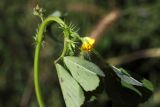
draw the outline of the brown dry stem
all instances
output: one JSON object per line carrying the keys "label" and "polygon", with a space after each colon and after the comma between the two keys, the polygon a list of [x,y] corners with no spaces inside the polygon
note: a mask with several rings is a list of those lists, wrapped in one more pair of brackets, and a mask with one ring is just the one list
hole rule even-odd
{"label": "brown dry stem", "polygon": [[98,41],[102,38],[103,34],[103,32],[109,29],[110,26],[111,28],[111,26],[120,16],[120,11],[117,9],[115,9],[111,11],[105,15],[104,16],[101,20],[100,18],[100,20],[91,31],[90,34],[89,32],[90,37],[94,38],[97,42]]}
{"label": "brown dry stem", "polygon": [[151,48],[153,49],[148,49],[139,51],[132,53],[120,56],[107,59],[106,62],[114,65],[118,65],[123,64],[134,61],[140,59],[145,58],[149,58],[160,57],[160,48]]}

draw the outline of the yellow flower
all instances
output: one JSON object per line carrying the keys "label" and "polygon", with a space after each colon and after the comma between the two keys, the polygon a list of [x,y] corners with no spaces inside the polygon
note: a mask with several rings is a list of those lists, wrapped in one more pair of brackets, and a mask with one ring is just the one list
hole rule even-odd
{"label": "yellow flower", "polygon": [[88,37],[84,37],[82,40],[82,42],[81,51],[85,51],[86,52],[91,51],[95,42],[95,39]]}

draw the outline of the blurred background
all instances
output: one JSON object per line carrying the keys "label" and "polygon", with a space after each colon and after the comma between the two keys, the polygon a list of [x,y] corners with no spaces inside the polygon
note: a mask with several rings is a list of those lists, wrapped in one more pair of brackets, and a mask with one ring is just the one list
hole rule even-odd
{"label": "blurred background", "polygon": [[[78,27],[79,29],[78,33],[83,36],[89,36],[87,35],[97,38],[96,49],[102,56],[105,61],[114,65],[118,65],[151,81],[155,88],[153,94],[146,100],[138,104],[139,107],[160,107],[160,57],[160,12],[159,14],[160,6],[160,0],[46,0],[39,0],[39,5],[45,9],[45,16],[53,14],[62,16],[66,23],[72,23]],[[0,107],[38,107],[34,91],[33,80],[33,66],[34,48],[35,48],[33,36],[35,36],[36,30],[40,22],[40,19],[33,15],[33,9],[36,5],[36,1],[30,0],[1,0],[0,3]],[[54,36],[59,34],[58,29],[55,29],[55,26],[51,26],[45,40],[45,47],[42,49],[40,71],[41,85],[46,107],[65,107],[57,77],[53,64],[54,57],[62,50],[56,47],[62,46],[61,42]],[[102,107],[113,107],[112,101],[105,91],[104,93],[100,95],[97,101],[98,103],[95,107],[99,106]]]}

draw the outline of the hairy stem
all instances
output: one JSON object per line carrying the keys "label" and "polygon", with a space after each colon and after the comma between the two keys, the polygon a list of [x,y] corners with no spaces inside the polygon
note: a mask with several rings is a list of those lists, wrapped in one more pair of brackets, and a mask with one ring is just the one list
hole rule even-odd
{"label": "hairy stem", "polygon": [[65,54],[67,50],[67,39],[66,41],[67,38],[64,39],[64,44],[62,53],[61,54],[54,62],[55,63],[57,63]]}
{"label": "hairy stem", "polygon": [[39,83],[39,59],[41,47],[42,47],[43,33],[45,30],[47,25],[51,23],[52,22],[57,22],[61,27],[65,27],[65,24],[60,18],[51,16],[51,17],[46,18],[42,23],[39,28],[38,31],[38,33],[36,39],[36,44],[37,42],[35,50],[34,63],[34,82],[36,95],[38,103],[40,107],[45,107],[42,97]]}

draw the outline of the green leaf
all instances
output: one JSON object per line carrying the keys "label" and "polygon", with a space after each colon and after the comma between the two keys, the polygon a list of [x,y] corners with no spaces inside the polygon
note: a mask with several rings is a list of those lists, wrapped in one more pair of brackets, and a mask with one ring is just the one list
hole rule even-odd
{"label": "green leaf", "polygon": [[64,56],[64,61],[67,61],[68,60],[75,63],[75,65],[79,65],[88,71],[88,72],[99,75],[100,76],[104,77],[105,75],[101,69],[96,65],[93,63],[81,58],[77,57],[70,56],[66,56],[65,58]]}
{"label": "green leaf", "polygon": [[143,86],[143,84],[132,77],[130,75],[127,71],[123,69],[119,69],[114,66],[111,66],[113,70],[120,79],[125,82],[133,85],[139,86]]}
{"label": "green leaf", "polygon": [[85,91],[91,91],[96,89],[99,85],[100,80],[99,79],[97,75],[95,74],[99,73],[97,74],[104,76],[103,72],[94,64],[90,62],[83,59],[77,57],[73,57],[67,56],[68,57],[64,57],[64,62],[70,71],[74,79],[82,86]]}
{"label": "green leaf", "polygon": [[123,73],[128,76],[132,76],[124,69],[122,68],[118,69]]}
{"label": "green leaf", "polygon": [[56,64],[56,67],[59,80],[63,95],[65,102],[67,107],[80,107],[84,102],[84,98],[85,100],[84,94],[80,86],[79,85],[72,77],[60,64]]}
{"label": "green leaf", "polygon": [[155,90],[154,89],[153,85],[149,80],[145,79],[144,78],[141,82],[143,83],[144,87],[150,90],[151,91]]}
{"label": "green leaf", "polygon": [[122,86],[127,88],[133,91],[134,91],[141,96],[142,96],[142,93],[132,85],[127,83],[123,81],[121,81]]}

